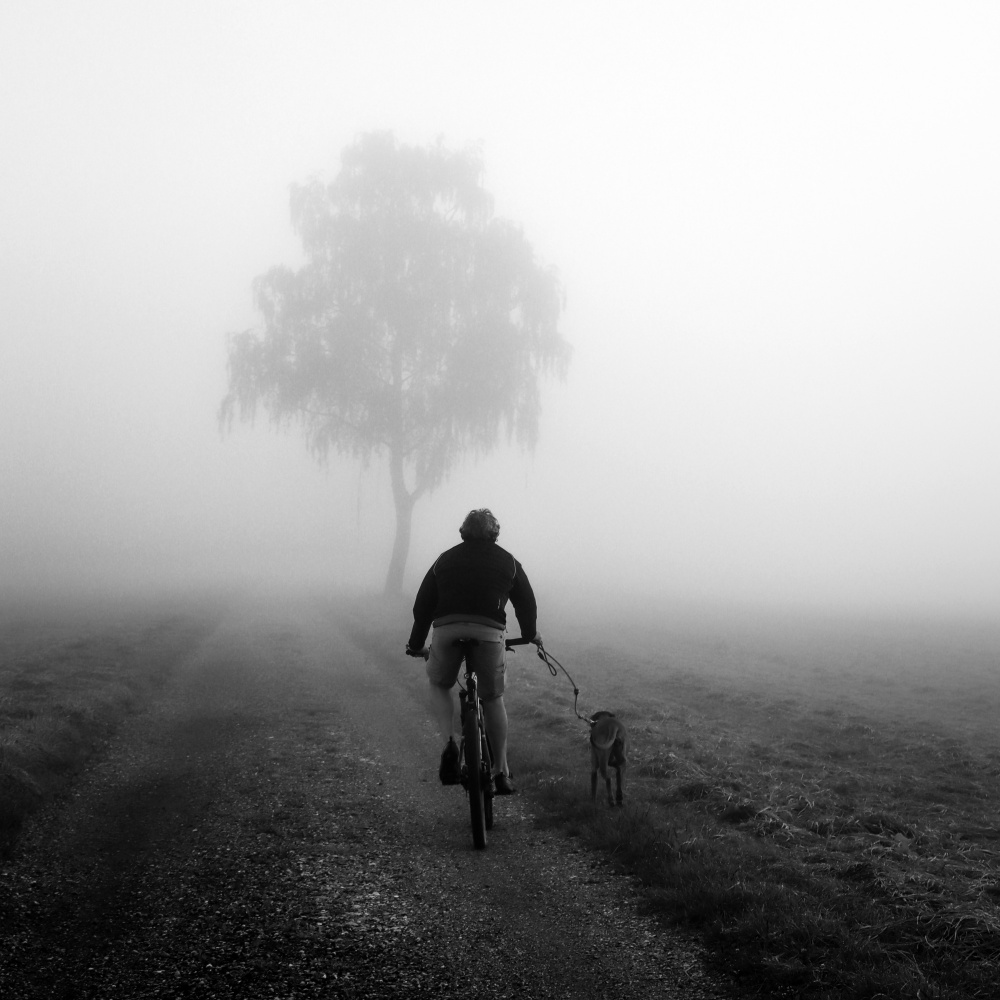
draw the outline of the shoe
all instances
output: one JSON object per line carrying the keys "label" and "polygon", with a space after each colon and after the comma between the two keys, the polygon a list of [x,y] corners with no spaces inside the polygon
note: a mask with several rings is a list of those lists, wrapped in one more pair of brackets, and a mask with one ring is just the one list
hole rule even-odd
{"label": "shoe", "polygon": [[510,776],[501,772],[496,775],[494,779],[495,790],[498,795],[507,795],[514,794],[516,790]]}
{"label": "shoe", "polygon": [[459,750],[453,738],[449,738],[448,744],[442,753],[439,771],[439,777],[442,785],[455,785],[460,783],[461,777],[459,762]]}

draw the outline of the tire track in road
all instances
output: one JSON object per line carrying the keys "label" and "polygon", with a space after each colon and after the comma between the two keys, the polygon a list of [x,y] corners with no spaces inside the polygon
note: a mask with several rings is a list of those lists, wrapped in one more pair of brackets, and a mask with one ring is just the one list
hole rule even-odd
{"label": "tire track in road", "polygon": [[197,868],[199,843],[195,834],[233,776],[228,768],[260,730],[261,719],[245,682],[252,651],[241,649],[234,635],[215,632],[169,665],[170,680],[158,701],[126,723],[76,783],[68,797],[52,802],[33,819],[11,861],[2,871],[4,904],[2,910],[3,957],[0,961],[0,992],[6,998],[104,996],[103,976],[125,975],[142,953],[155,953],[160,946],[141,937],[153,933],[157,909],[171,900],[152,894],[160,881],[157,868],[173,868],[178,886]]}

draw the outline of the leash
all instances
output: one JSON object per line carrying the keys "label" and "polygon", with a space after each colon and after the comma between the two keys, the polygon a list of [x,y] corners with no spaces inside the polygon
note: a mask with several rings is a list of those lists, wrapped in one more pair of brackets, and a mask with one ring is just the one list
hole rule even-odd
{"label": "leash", "polygon": [[578,710],[578,701],[579,689],[570,674],[557,658],[546,651],[542,645],[538,645],[537,650],[538,658],[542,659],[545,663],[549,670],[550,674],[554,677],[558,677],[557,668],[563,672],[573,687],[574,695],[574,704],[573,709],[576,717],[590,725],[590,718],[580,714]]}

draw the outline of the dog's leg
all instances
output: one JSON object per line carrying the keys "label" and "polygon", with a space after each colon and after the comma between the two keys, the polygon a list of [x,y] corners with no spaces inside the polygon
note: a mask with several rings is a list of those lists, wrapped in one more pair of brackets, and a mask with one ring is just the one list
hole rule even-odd
{"label": "dog's leg", "polygon": [[627,736],[622,728],[617,733],[609,755],[609,762],[616,770],[616,799],[618,806],[622,805],[624,796],[625,774],[627,763]]}
{"label": "dog's leg", "polygon": [[612,787],[608,764],[608,750],[602,750],[598,752],[599,760],[600,773],[605,785],[607,801],[610,806],[614,806],[614,801],[612,795]]}
{"label": "dog's leg", "polygon": [[596,803],[598,772],[605,783],[607,798],[610,805],[614,804],[612,796],[611,780],[608,768],[608,750],[591,745],[592,759],[591,788],[592,801]]}

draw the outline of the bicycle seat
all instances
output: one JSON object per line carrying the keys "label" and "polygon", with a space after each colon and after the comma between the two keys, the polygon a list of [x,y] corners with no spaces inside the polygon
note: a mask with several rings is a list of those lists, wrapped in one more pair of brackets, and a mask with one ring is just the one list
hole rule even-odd
{"label": "bicycle seat", "polygon": [[453,640],[452,645],[458,647],[468,647],[477,646],[480,644],[478,639],[472,638],[461,638]]}

